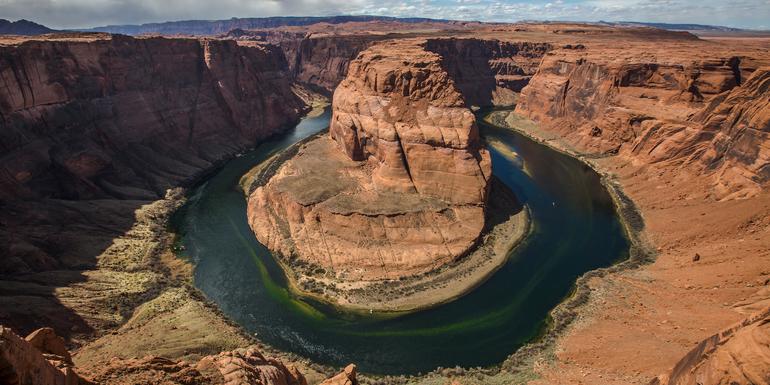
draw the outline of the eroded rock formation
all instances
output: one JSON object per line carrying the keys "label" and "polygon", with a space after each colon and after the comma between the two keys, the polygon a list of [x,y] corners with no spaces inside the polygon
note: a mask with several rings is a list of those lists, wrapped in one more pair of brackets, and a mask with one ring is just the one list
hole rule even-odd
{"label": "eroded rock formation", "polygon": [[516,96],[528,83],[537,70],[543,56],[554,47],[550,43],[530,42],[508,42],[490,39],[453,39],[428,39],[425,45],[426,49],[441,56],[442,65],[451,76],[468,105],[482,106],[501,105],[514,105]]}
{"label": "eroded rock formation", "polygon": [[408,192],[415,191],[420,195],[431,196],[456,204],[482,204],[486,198],[487,180],[491,174],[491,165],[487,151],[481,147],[474,116],[467,106],[454,81],[442,66],[440,55],[425,51],[423,44],[398,42],[387,42],[367,50],[352,64],[347,78],[335,91],[332,120],[330,124],[330,135],[353,161],[374,159],[373,183],[382,191]]}
{"label": "eroded rock formation", "polygon": [[759,385],[770,384],[770,307],[762,312],[754,315],[733,326],[723,330],[702,341],[675,365],[671,372],[662,375],[650,382],[650,385],[687,385],[710,384]]}
{"label": "eroded rock formation", "polygon": [[24,340],[8,328],[0,326],[0,383],[10,385],[23,385],[27,384],[44,385],[85,385],[91,383],[79,376],[73,369],[69,354],[64,347],[64,343],[61,337],[56,336],[51,329],[41,329],[33,333]]}
{"label": "eroded rock formation", "polygon": [[726,55],[720,58],[718,54],[689,59],[669,56],[663,52],[651,52],[640,56],[636,51],[620,52],[615,49],[584,50],[571,47],[557,50],[546,56],[528,87],[523,90],[516,111],[539,122],[584,150],[597,154],[620,154],[641,163],[673,164],[684,165],[713,175],[716,184],[715,195],[722,199],[751,196],[770,180],[767,144],[769,130],[767,99],[767,68],[759,68],[755,60]]}
{"label": "eroded rock formation", "polygon": [[[200,385],[210,384],[229,385],[307,385],[307,381],[295,366],[285,364],[279,360],[264,356],[255,345],[204,357],[196,362],[190,362],[154,356],[125,359],[114,358],[99,366],[87,371],[85,377],[77,374],[63,340],[49,328],[38,329],[24,340],[8,328],[0,326],[0,382],[4,385],[87,385],[95,383],[109,385],[169,384]],[[323,384],[357,384],[355,365],[349,365],[342,373],[326,380]]]}
{"label": "eroded rock formation", "polygon": [[[121,36],[85,34],[43,37],[0,45],[0,255],[4,256],[0,269],[3,305],[0,309],[0,322],[25,332],[49,325],[66,337],[116,323],[115,309],[99,310],[101,306],[108,306],[110,294],[132,286],[114,283],[118,275],[124,283],[128,275],[142,276],[145,262],[159,244],[144,238],[156,230],[141,229],[126,242],[120,240],[144,217],[142,207],[165,197],[167,189],[187,183],[211,170],[217,163],[292,125],[305,109],[305,102],[294,94],[286,60],[278,47],[250,42],[157,38],[137,39]],[[101,305],[80,308],[87,316],[68,308],[83,303],[72,291],[58,289],[77,283],[77,291],[94,289]],[[105,261],[105,253],[120,259],[141,255],[141,263],[117,266]],[[135,304],[142,295],[122,297]]]}
{"label": "eroded rock formation", "polygon": [[259,240],[271,249],[334,273],[337,278],[350,281],[399,278],[427,272],[454,260],[474,246],[484,226],[484,212],[491,169],[489,154],[481,145],[474,117],[450,76],[442,66],[440,56],[425,50],[424,40],[384,42],[365,50],[351,65],[348,75],[335,92],[330,134],[336,145],[327,139],[314,141],[301,149],[297,157],[284,165],[267,185],[254,191],[249,200],[249,221]]}
{"label": "eroded rock formation", "polygon": [[356,377],[357,368],[354,364],[350,364],[341,372],[335,376],[324,381],[319,385],[359,385]]}
{"label": "eroded rock formation", "polygon": [[238,151],[296,121],[304,105],[291,91],[285,58],[276,47],[267,45],[241,46],[232,41],[151,38],[141,39],[114,36],[90,42],[29,41],[15,46],[0,47],[0,58],[5,91],[0,94],[0,111],[4,119],[0,142],[2,171],[0,175],[0,196],[5,199],[36,198],[92,199],[96,198],[155,199],[171,186],[177,185],[208,169],[217,161]]}

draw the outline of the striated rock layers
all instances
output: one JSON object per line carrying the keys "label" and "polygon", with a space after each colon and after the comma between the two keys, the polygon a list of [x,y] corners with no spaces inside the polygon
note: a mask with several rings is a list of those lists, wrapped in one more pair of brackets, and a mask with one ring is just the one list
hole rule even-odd
{"label": "striated rock layers", "polygon": [[3,199],[52,197],[70,199],[114,198],[122,199],[157,199],[169,187],[183,182],[224,157],[240,150],[296,121],[304,105],[292,92],[286,73],[287,64],[280,50],[270,45],[241,46],[232,41],[177,39],[138,39],[114,36],[110,39],[88,42],[30,41],[14,46],[0,47],[0,77],[4,81],[0,101],[3,128],[0,132],[1,160],[0,195]]}
{"label": "striated rock layers", "polygon": [[688,385],[711,384],[752,385],[763,385],[770,384],[770,307],[752,316],[733,326],[723,330],[702,341],[678,362],[670,372],[662,375],[650,382],[650,385]]}
{"label": "striated rock layers", "polygon": [[68,385],[91,384],[82,378],[73,370],[70,356],[64,347],[64,342],[62,338],[55,335],[52,330],[48,328],[37,330],[24,340],[8,328],[0,326],[0,383],[10,385],[34,384],[39,385]]}
{"label": "striated rock layers", "polygon": [[698,172],[706,171],[714,180],[716,198],[726,199],[756,195],[770,179],[770,120],[768,68],[750,57],[733,56],[729,53],[696,51],[694,46],[683,47],[681,51],[650,46],[647,51],[601,47],[595,49],[571,46],[547,54],[528,86],[523,89],[516,111],[543,124],[582,149],[597,154],[618,154],[644,164],[686,165]]}
{"label": "striated rock layers", "polygon": [[261,243],[283,255],[319,267],[344,281],[392,279],[425,273],[455,260],[474,246],[484,226],[484,213],[491,171],[490,154],[481,146],[474,117],[437,54],[426,50],[422,39],[378,43],[360,54],[350,66],[348,75],[335,91],[329,139],[316,140],[303,148],[295,159],[287,162],[267,184],[252,193],[249,200],[249,222]]}
{"label": "striated rock layers", "polygon": [[[87,385],[96,383],[108,385],[169,384],[202,385],[206,384],[237,385],[307,385],[307,380],[294,365],[287,365],[279,360],[264,356],[254,345],[203,357],[195,363],[154,356],[129,359],[114,358],[104,364],[85,372],[83,376],[77,374],[63,340],[49,328],[39,329],[23,339],[8,328],[0,326],[0,382],[4,385]],[[343,372],[326,380],[323,384],[357,384],[355,365],[349,365]]]}
{"label": "striated rock layers", "polygon": [[508,42],[490,39],[428,39],[425,45],[426,49],[441,56],[442,64],[451,76],[468,105],[482,106],[499,105],[511,105],[515,103],[516,95],[527,85],[537,69],[543,56],[554,48],[550,43],[528,42]]}
{"label": "striated rock layers", "polygon": [[93,34],[50,35],[0,46],[0,257],[0,322],[25,334],[44,325],[54,327],[58,334],[76,343],[113,328],[129,318],[134,307],[158,294],[158,288],[168,282],[157,259],[166,244],[163,236],[169,211],[181,199],[176,193],[165,195],[168,188],[186,184],[214,168],[218,163],[295,123],[306,104],[293,93],[287,62],[278,47],[228,41],[152,38],[143,39]]}
{"label": "striated rock layers", "polygon": [[335,92],[330,134],[349,158],[355,160],[374,160],[373,182],[380,190],[400,192],[416,192],[421,195],[433,196],[454,204],[481,204],[486,200],[487,180],[492,172],[489,156],[480,143],[474,117],[452,79],[442,65],[440,55],[425,51],[422,45],[409,42],[389,42],[365,51],[351,66],[348,76]]}
{"label": "striated rock layers", "polygon": [[[102,207],[114,201],[115,211],[126,206],[138,207],[141,200],[155,200],[163,197],[167,189],[187,182],[209,170],[218,162],[297,121],[306,106],[292,91],[287,62],[279,48],[269,45],[240,45],[233,41],[152,38],[146,39],[96,35],[89,41],[27,41],[16,45],[0,46],[0,164],[0,198],[4,207],[0,229],[0,254],[15,256],[13,262],[2,266],[3,273],[24,272],[68,268],[67,258],[80,267],[89,265],[88,257],[74,252],[91,243],[66,238],[66,230],[48,231],[35,225],[51,222],[54,226],[92,223],[100,217],[87,215],[95,205]],[[116,218],[96,226],[98,235],[121,220]],[[79,229],[84,237],[87,229]]]}
{"label": "striated rock layers", "polygon": [[[316,36],[310,35],[300,41],[296,51],[291,56],[291,52],[287,52],[287,57],[291,59],[290,64],[296,81],[319,88],[330,95],[347,74],[349,65],[357,56],[361,52],[378,41],[388,38],[383,35],[368,35]],[[285,43],[280,45],[284,47]]]}

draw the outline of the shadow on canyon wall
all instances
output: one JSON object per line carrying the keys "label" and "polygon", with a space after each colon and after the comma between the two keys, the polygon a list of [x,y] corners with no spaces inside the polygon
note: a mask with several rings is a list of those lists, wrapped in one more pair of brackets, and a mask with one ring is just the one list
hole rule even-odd
{"label": "shadow on canyon wall", "polygon": [[278,46],[238,43],[234,41],[86,35],[91,41],[29,41],[0,48],[0,76],[7,87],[0,95],[0,235],[0,323],[11,326],[21,335],[42,326],[53,326],[61,336],[86,335],[103,326],[122,322],[138,299],[153,295],[153,285],[163,278],[146,271],[146,257],[154,248],[153,239],[145,239],[156,213],[141,208],[165,196],[167,189],[191,183],[231,156],[296,123],[307,105],[293,90],[287,61]]}

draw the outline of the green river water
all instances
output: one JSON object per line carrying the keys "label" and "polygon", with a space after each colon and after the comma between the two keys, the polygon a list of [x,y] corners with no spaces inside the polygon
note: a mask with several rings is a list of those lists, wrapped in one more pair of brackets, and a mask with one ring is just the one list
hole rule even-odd
{"label": "green river water", "polygon": [[376,374],[412,374],[430,371],[438,367],[470,367],[497,365],[519,347],[538,335],[548,322],[548,313],[569,294],[577,277],[590,270],[606,266],[627,257],[629,244],[610,197],[594,171],[578,160],[562,154],[512,131],[480,124],[483,135],[516,152],[519,157],[511,156],[508,151],[491,148],[494,174],[514,191],[532,213],[533,231],[525,242],[512,251],[506,264],[486,282],[464,297],[436,308],[398,316],[352,315],[310,300],[294,297],[286,290],[286,277],[267,249],[256,240],[247,223],[245,199],[237,184],[241,176],[274,153],[327,127],[330,116],[328,109],[322,116],[305,118],[293,130],[231,161],[192,191],[188,203],[174,215],[173,224],[189,257],[195,264],[195,285],[229,317],[259,339],[279,349],[296,353],[320,363],[341,366],[354,361],[361,371]]}

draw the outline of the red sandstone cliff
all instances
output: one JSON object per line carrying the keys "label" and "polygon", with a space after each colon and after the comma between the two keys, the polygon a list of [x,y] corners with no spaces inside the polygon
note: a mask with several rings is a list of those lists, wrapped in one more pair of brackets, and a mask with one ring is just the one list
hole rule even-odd
{"label": "red sandstone cliff", "polygon": [[468,105],[482,106],[499,105],[511,105],[515,103],[516,96],[528,83],[537,70],[543,56],[554,47],[550,43],[528,42],[510,42],[488,39],[465,38],[463,39],[453,38],[451,39],[430,39],[426,41],[425,49],[440,55],[442,65],[451,76]]}
{"label": "red sandstone cliff", "polygon": [[337,145],[320,141],[303,146],[296,157],[284,165],[268,184],[255,190],[249,198],[249,223],[260,241],[271,249],[332,272],[336,278],[348,281],[392,279],[431,271],[462,256],[474,246],[484,226],[484,213],[491,171],[489,154],[480,142],[474,116],[437,54],[426,50],[424,40],[383,41],[364,51],[351,64],[346,78],[335,90],[330,135]]}
{"label": "red sandstone cliff", "polygon": [[720,198],[744,197],[756,194],[768,181],[768,154],[767,69],[758,69],[756,60],[716,53],[686,59],[666,52],[611,49],[575,49],[561,48],[545,56],[537,72],[522,93],[516,111],[539,122],[582,149],[597,154],[620,154],[638,162],[675,165],[685,164],[715,177],[715,195]]}
{"label": "red sandstone cliff", "polygon": [[378,41],[389,37],[381,35],[368,35],[316,36],[310,35],[306,38],[302,39],[294,55],[286,57],[293,58],[292,67],[295,80],[321,89],[329,94],[333,93],[338,84],[344,79],[348,72],[348,66],[357,57],[359,53]]}
{"label": "red sandstone cliff", "polygon": [[293,92],[287,63],[281,51],[274,46],[230,41],[152,38],[144,39],[99,35],[70,35],[0,45],[0,256],[0,284],[3,304],[0,308],[0,322],[23,332],[50,325],[69,340],[115,326],[131,314],[133,307],[157,294],[154,290],[161,282],[153,278],[131,295],[135,287],[120,280],[156,276],[152,270],[162,244],[157,238],[173,205],[157,211],[151,203],[166,196],[166,189],[192,181],[222,161],[295,123],[306,106]]}
{"label": "red sandstone cliff", "polygon": [[650,382],[650,385],[688,385],[711,384],[750,385],[770,384],[770,307],[744,320],[709,337],[701,342],[678,362],[670,372],[662,375]]}
{"label": "red sandstone cliff", "polygon": [[386,42],[367,50],[351,65],[348,76],[335,92],[330,134],[352,160],[376,159],[373,179],[376,186],[381,189],[401,192],[416,191],[420,194],[437,197],[453,203],[463,204],[484,202],[487,188],[487,180],[491,175],[491,165],[488,153],[481,148],[474,116],[466,105],[451,76],[441,65],[439,55],[425,51],[422,44],[398,42]]}
{"label": "red sandstone cliff", "polygon": [[176,39],[137,39],[115,36],[110,39],[82,42],[31,41],[17,45],[0,47],[0,78],[3,82],[0,104],[3,128],[0,132],[0,197],[7,199],[52,197],[70,199],[114,198],[123,199],[152,199],[161,196],[166,188],[184,182],[221,159],[249,146],[296,120],[304,105],[292,92],[286,74],[287,64],[280,51],[269,45],[240,46],[231,41]]}

